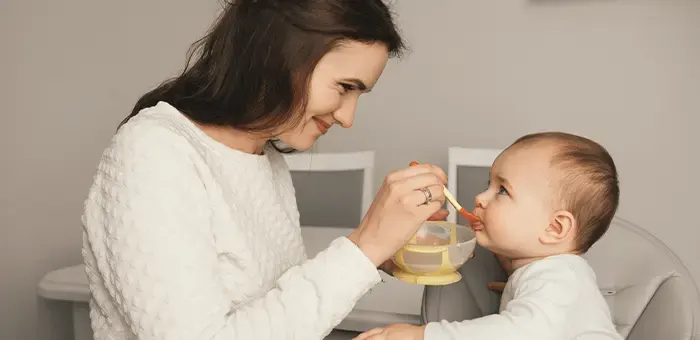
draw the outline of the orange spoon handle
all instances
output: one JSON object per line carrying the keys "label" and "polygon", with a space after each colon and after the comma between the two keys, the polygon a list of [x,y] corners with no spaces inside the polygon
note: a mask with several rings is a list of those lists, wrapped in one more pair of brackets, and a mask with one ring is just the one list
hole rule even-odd
{"label": "orange spoon handle", "polygon": [[[453,195],[449,192],[447,188],[443,186],[443,192],[446,198],[454,207],[461,215],[471,222],[475,222],[480,221],[479,218],[474,215],[466,210],[458,203]],[[421,164],[415,161],[410,162],[410,166],[414,166],[419,164]]]}

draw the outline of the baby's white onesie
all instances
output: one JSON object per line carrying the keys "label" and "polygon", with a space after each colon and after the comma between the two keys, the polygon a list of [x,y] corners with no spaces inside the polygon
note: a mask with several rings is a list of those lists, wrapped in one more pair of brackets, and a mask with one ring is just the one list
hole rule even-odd
{"label": "baby's white onesie", "polygon": [[622,340],[623,338],[618,334],[612,321],[609,308],[597,286],[595,273],[585,259],[578,255],[562,254],[539,260],[517,269],[509,279],[502,296],[499,314],[490,315],[476,319],[457,322],[442,321],[429,323],[425,331],[425,340],[450,340],[454,339],[495,340],[550,340]]}

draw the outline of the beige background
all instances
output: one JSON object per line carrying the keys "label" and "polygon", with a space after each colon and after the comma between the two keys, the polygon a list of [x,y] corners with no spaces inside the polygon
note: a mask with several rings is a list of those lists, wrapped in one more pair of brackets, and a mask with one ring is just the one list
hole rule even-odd
{"label": "beige background", "polygon": [[[620,168],[623,194],[620,215],[644,227],[666,243],[684,260],[696,279],[700,279],[697,212],[700,186],[699,174],[700,50],[700,1],[664,0],[433,0],[429,1],[399,0],[396,9],[413,51],[403,62],[391,64],[374,92],[361,100],[355,127],[348,131],[335,130],[318,144],[318,151],[377,150],[377,185],[384,174],[415,159],[445,166],[447,146],[502,148],[520,135],[538,130],[558,129],[587,135],[607,145]],[[81,262],[79,216],[97,159],[120,120],[127,114],[139,94],[181,68],[187,46],[206,29],[218,8],[218,1],[90,1],[86,0],[42,1],[4,0],[0,2],[0,180],[0,339],[37,339],[39,331],[52,333],[57,340],[70,333],[64,325],[52,327],[43,319],[48,307],[35,298],[35,286],[44,272]],[[322,210],[343,208],[342,198]],[[308,196],[316,190],[306,185]]]}

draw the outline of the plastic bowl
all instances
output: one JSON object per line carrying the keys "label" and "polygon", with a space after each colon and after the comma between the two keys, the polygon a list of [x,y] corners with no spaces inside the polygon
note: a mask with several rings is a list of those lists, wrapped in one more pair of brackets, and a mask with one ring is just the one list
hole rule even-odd
{"label": "plastic bowl", "polygon": [[404,281],[420,284],[448,284],[458,281],[461,277],[456,271],[469,260],[474,251],[476,244],[475,236],[471,228],[445,221],[429,221],[424,223],[412,239],[392,257],[392,260],[400,270],[394,272],[394,276]]}

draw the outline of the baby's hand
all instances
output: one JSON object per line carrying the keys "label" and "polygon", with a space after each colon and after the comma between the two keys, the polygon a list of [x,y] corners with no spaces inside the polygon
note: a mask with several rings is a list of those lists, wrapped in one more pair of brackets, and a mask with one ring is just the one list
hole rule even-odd
{"label": "baby's hand", "polygon": [[[512,265],[509,259],[501,255],[494,253],[494,254],[498,260],[502,267],[506,272],[509,277],[513,272]],[[489,282],[487,288],[493,291],[502,293],[506,285],[506,282]]]}
{"label": "baby's hand", "polygon": [[377,268],[383,271],[387,274],[391,276],[393,276],[393,272],[398,268],[394,262],[390,258]]}
{"label": "baby's hand", "polygon": [[511,260],[506,257],[499,254],[494,253],[494,254],[504,270],[505,270],[508,276],[512,275],[514,270],[513,271]]}
{"label": "baby's hand", "polygon": [[424,340],[424,334],[425,326],[417,326],[406,324],[394,324],[383,328],[378,328],[372,329],[361,334],[352,340]]}

